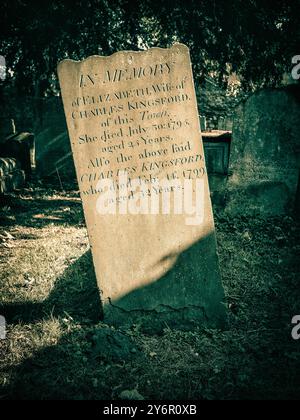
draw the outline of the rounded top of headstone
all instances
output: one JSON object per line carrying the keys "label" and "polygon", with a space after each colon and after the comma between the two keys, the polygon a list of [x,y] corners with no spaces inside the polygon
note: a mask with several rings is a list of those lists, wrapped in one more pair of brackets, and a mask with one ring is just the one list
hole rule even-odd
{"label": "rounded top of headstone", "polygon": [[144,50],[135,51],[131,50],[123,50],[117,51],[108,56],[96,55],[92,55],[85,58],[81,60],[76,60],[69,58],[64,59],[59,62],[57,66],[58,72],[62,66],[63,66],[67,63],[82,64],[95,59],[105,60],[110,59],[114,57],[118,57],[120,55],[130,55],[131,61],[135,55],[147,54],[151,54],[155,51],[157,52],[171,50],[176,53],[187,51],[189,52],[189,48],[185,44],[179,43],[174,43],[170,48],[154,47]]}

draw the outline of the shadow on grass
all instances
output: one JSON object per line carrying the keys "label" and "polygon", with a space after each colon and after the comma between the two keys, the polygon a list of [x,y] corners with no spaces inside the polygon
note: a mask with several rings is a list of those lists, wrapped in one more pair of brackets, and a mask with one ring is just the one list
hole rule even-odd
{"label": "shadow on grass", "polygon": [[[22,304],[12,304],[0,306],[0,313],[4,315],[9,325],[24,324],[29,324],[31,329],[36,329],[35,323],[50,320],[60,319],[60,324],[64,318],[71,325],[80,325],[79,329],[62,335],[55,345],[46,347],[38,351],[20,365],[14,369],[12,383],[1,391],[0,399],[57,399],[72,398],[79,399],[90,394],[89,387],[93,387],[85,375],[86,371],[87,358],[91,354],[88,345],[91,341],[94,327],[102,318],[102,308],[90,251],[89,251],[70,266],[56,282],[53,290],[45,301],[38,303],[31,302]],[[105,392],[105,387],[101,387],[100,398],[108,398]],[[98,363],[93,358],[89,363]],[[94,373],[90,370],[91,380]]]}
{"label": "shadow on grass", "polygon": [[[114,384],[103,382],[93,388],[92,383],[98,383],[101,376],[105,374],[105,368],[99,368],[99,355],[103,360],[111,351],[111,345],[120,348],[112,351],[119,357],[118,363],[134,363],[141,369],[146,355],[138,351],[133,354],[128,350],[124,360],[123,339],[129,350],[132,344],[126,344],[127,334],[118,338],[108,336],[106,349],[101,342],[103,337],[100,337],[100,354],[95,358],[90,347],[93,335],[101,326],[97,325],[102,318],[101,304],[90,251],[71,265],[56,282],[53,290],[45,301],[37,303],[11,304],[0,306],[0,313],[4,315],[9,325],[22,323],[29,324],[33,329],[36,322],[57,318],[71,320],[72,325],[78,324],[79,330],[64,334],[56,344],[38,351],[14,371],[14,379],[9,389],[4,390],[3,398],[31,399],[98,398],[111,398]],[[213,235],[209,235],[181,253],[170,271],[151,285],[132,292],[115,303],[129,308],[121,316],[129,319],[129,309],[133,303],[138,305],[140,301],[152,303],[156,308],[157,302],[183,307],[182,311],[169,309],[165,323],[161,325],[160,317],[154,311],[147,312],[148,330],[154,323],[154,333],[168,325],[180,329],[186,317],[186,310],[191,310],[190,319],[192,327],[224,325],[226,314],[225,308],[221,301],[224,295],[219,279],[218,270],[215,255],[215,240]],[[135,314],[126,327],[126,331],[138,321],[140,314]],[[182,287],[192,280],[194,284],[183,297]],[[190,304],[195,300],[195,306],[185,308],[185,300],[188,296]],[[129,372],[122,379],[124,385],[130,376]],[[118,372],[111,381],[118,381]],[[205,255],[204,250],[210,248],[211,252]],[[98,366],[98,372],[94,377],[96,366]],[[193,296],[197,292],[199,296]]]}
{"label": "shadow on grass", "polygon": [[0,306],[0,310],[9,324],[24,323],[35,323],[47,317],[69,316],[76,322],[81,322],[85,320],[89,322],[98,322],[102,317],[102,308],[90,251],[88,251],[74,263],[70,265],[60,278],[57,279],[54,287],[48,298],[42,302],[37,302],[15,303]]}
{"label": "shadow on grass", "polygon": [[[239,266],[232,267],[228,257],[228,246],[232,244],[224,241],[226,246],[223,250],[223,269],[227,271],[229,292],[235,292],[236,315],[231,315],[231,330],[222,333],[218,331],[194,331],[189,334],[175,335],[171,330],[155,340],[162,340],[163,352],[152,357],[144,352],[134,354],[130,360],[113,362],[105,359],[105,350],[96,356],[93,351],[93,335],[106,326],[98,323],[101,317],[99,296],[90,253],[84,255],[67,269],[59,279],[48,299],[41,303],[31,303],[24,305],[11,305],[0,308],[1,313],[5,313],[9,323],[27,322],[34,329],[34,322],[49,319],[52,313],[54,317],[72,319],[73,328],[63,334],[57,343],[38,351],[14,369],[11,384],[1,391],[0,398],[9,399],[105,399],[118,398],[120,389],[132,389],[139,383],[141,393],[149,398],[158,399],[163,398],[186,399],[190,396],[194,399],[299,399],[300,381],[298,372],[300,368],[299,342],[291,340],[291,316],[297,313],[299,306],[299,285],[296,262],[299,248],[294,225],[285,221],[281,227],[286,236],[285,243],[281,237],[273,239],[275,223],[253,225],[253,240],[233,243],[244,247],[252,257],[258,248],[262,254],[246,266],[240,258],[244,254],[237,254]],[[184,355],[179,349],[191,341],[193,350],[199,354],[196,358],[188,346]],[[237,234],[232,232],[231,224],[225,232],[223,223],[224,236],[231,236],[235,240]],[[184,363],[178,366],[174,365],[173,358],[176,353]],[[274,256],[285,256],[280,264],[274,264]],[[230,285],[233,268],[238,271],[234,282]],[[239,249],[235,246],[232,259]],[[237,230],[243,232],[244,224]],[[147,384],[148,378],[152,384]]]}
{"label": "shadow on grass", "polygon": [[19,225],[26,227],[40,228],[50,224],[59,225],[84,225],[84,218],[80,199],[74,195],[62,198],[52,197],[38,197],[22,195],[21,196],[11,195],[2,196],[0,200],[0,227]]}

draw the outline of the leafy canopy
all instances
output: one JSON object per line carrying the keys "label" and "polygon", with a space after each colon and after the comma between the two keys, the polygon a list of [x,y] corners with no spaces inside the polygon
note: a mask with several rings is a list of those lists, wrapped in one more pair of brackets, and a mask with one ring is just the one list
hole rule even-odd
{"label": "leafy canopy", "polygon": [[292,56],[299,54],[300,37],[299,32],[300,0],[150,0],[74,0],[70,1],[2,0],[0,8],[0,54],[6,57],[7,64],[11,70],[8,82],[21,92],[40,96],[57,93],[56,64],[63,58],[81,59],[92,54],[108,55],[118,50],[129,49],[136,50],[153,46],[168,47],[174,42],[182,42],[190,47],[196,80],[201,81],[208,75],[213,75],[221,86],[227,83],[228,77],[233,71],[238,74],[246,91],[263,86],[273,86],[279,83],[284,71],[290,71]]}

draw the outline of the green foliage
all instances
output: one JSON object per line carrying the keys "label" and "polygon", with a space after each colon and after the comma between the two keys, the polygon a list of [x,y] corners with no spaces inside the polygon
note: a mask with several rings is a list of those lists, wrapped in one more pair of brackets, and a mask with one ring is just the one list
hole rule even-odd
{"label": "green foliage", "polygon": [[2,31],[0,37],[0,53],[6,57],[9,68],[12,70],[10,81],[19,91],[38,96],[55,93],[57,89],[56,66],[58,61],[64,58],[81,59],[89,55],[96,54],[108,55],[118,50],[127,49],[135,50],[153,46],[167,47],[177,40],[190,46],[196,80],[201,81],[208,75],[213,75],[221,85],[226,83],[230,72],[238,73],[246,90],[261,86],[273,86],[279,83],[284,71],[289,71],[291,66],[291,57],[297,54],[300,43],[299,26],[300,0],[214,0],[164,0],[85,0],[40,2],[36,0],[3,0],[0,7],[0,23]]}

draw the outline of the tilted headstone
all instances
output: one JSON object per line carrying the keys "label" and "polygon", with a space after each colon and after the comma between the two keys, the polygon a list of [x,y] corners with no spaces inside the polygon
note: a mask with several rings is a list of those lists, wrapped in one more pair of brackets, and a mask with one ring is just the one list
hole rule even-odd
{"label": "tilted headstone", "polygon": [[64,60],[57,66],[65,112],[90,241],[95,269],[104,308],[105,321],[118,324],[133,322],[137,319],[150,319],[154,323],[183,326],[198,325],[222,327],[226,322],[223,288],[221,282],[216,252],[215,233],[196,102],[191,65],[188,48],[180,43],[169,49],[154,48],[144,52],[118,52],[109,57],[93,56],[82,61]]}

